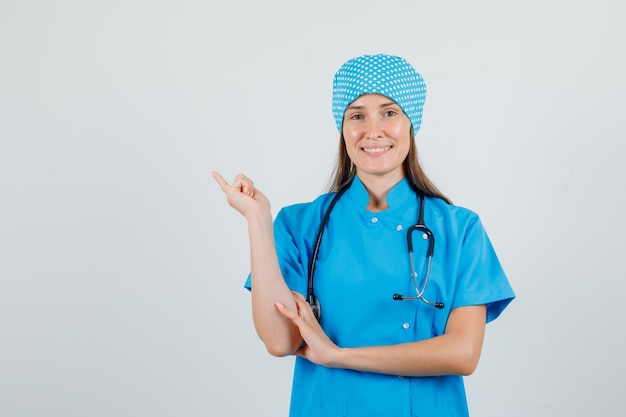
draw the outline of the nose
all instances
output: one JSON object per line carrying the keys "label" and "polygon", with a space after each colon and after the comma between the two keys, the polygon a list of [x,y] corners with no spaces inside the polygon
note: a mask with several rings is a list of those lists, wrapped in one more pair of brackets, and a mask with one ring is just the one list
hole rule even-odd
{"label": "nose", "polygon": [[375,139],[383,137],[383,127],[381,122],[375,118],[370,118],[364,126],[365,130],[366,137],[370,139]]}

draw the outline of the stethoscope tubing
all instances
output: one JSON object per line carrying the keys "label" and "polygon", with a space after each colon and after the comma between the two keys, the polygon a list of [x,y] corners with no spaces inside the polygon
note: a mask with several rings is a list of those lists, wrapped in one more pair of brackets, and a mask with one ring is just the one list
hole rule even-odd
{"label": "stethoscope tubing", "polygon": [[[424,224],[424,212],[425,198],[423,193],[416,191],[420,200],[419,214],[417,224],[411,226],[407,232],[407,241],[411,267],[411,274],[416,292],[416,296],[405,296],[398,294],[393,295],[393,300],[420,300],[429,305],[442,309],[445,305],[441,302],[432,302],[426,299],[423,295],[428,285],[434,251],[435,238],[433,232]],[[309,263],[308,274],[307,299],[312,309],[315,316],[319,321],[321,314],[321,309],[319,301],[315,295],[314,290],[314,278],[315,266],[324,231],[328,222],[329,216],[337,202],[350,186],[350,183],[335,194],[325,211],[322,217]],[[417,274],[414,267],[412,234],[415,230],[422,232],[428,240],[427,257],[427,267],[426,276],[422,290],[420,290],[417,281]]]}

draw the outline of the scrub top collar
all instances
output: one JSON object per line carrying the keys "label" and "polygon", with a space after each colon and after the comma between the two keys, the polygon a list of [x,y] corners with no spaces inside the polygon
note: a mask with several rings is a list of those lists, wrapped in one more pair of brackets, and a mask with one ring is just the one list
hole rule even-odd
{"label": "scrub top collar", "polygon": [[[387,197],[387,203],[390,209],[396,209],[408,200],[410,200],[413,205],[416,198],[415,192],[411,187],[407,178],[405,177],[388,192]],[[356,175],[350,187],[346,192],[346,196],[351,199],[356,203],[356,207],[361,208],[365,210],[369,202],[369,195],[366,188],[357,175]]]}

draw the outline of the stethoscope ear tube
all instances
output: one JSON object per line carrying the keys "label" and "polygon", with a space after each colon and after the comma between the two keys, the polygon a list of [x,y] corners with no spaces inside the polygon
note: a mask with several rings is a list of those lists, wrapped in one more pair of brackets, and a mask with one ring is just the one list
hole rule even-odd
{"label": "stethoscope ear tube", "polygon": [[[425,225],[424,218],[424,211],[425,199],[423,193],[420,193],[420,207],[417,224],[411,226],[407,232],[407,243],[410,260],[411,270],[411,274],[414,284],[416,295],[412,296],[405,296],[395,293],[392,298],[397,301],[408,300],[420,300],[427,304],[440,309],[444,308],[444,303],[439,301],[433,302],[427,300],[424,296],[430,278],[431,266],[434,253],[434,248],[435,240],[434,235],[430,229]],[[428,239],[428,247],[426,252],[427,266],[426,275],[424,281],[423,287],[420,291],[417,281],[417,274],[415,271],[413,256],[413,244],[412,235],[415,230],[422,232],[424,239]]]}

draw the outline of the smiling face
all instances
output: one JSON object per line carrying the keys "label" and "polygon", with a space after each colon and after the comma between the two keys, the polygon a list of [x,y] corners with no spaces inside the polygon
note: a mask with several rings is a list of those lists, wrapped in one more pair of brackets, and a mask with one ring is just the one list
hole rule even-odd
{"label": "smiling face", "polygon": [[359,97],[348,106],[344,114],[343,127],[343,135],[348,155],[355,166],[357,173],[362,180],[383,178],[393,184],[403,179],[405,175],[403,163],[408,154],[411,140],[411,123],[400,107],[392,100],[387,97],[376,94],[367,94]]}

